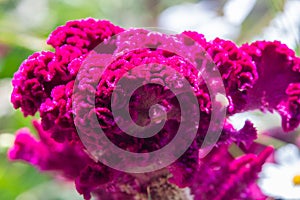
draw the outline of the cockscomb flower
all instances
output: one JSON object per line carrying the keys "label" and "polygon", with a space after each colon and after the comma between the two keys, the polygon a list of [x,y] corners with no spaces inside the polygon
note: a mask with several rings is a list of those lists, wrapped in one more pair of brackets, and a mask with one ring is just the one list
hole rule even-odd
{"label": "cockscomb flower", "polygon": [[242,49],[250,55],[255,63],[259,78],[252,89],[247,91],[247,102],[244,110],[259,109],[266,111],[276,111],[281,115],[282,121],[282,128],[286,131],[293,131],[299,124],[299,81],[300,75],[299,71],[300,65],[300,58],[296,56],[294,51],[290,49],[284,44],[283,44],[278,41],[272,42],[262,41],[258,41],[251,44],[246,44],[242,46]]}
{"label": "cockscomb flower", "polygon": [[[19,71],[15,73],[13,80],[13,89],[12,102],[15,108],[21,108],[25,116],[35,114],[38,110],[42,118],[42,125],[47,130],[52,128],[57,129],[62,126],[63,129],[59,131],[68,132],[68,133],[55,136],[56,130],[53,134],[58,141],[62,141],[68,138],[73,137],[71,131],[69,130],[72,125],[72,120],[70,117],[71,104],[67,100],[67,96],[70,96],[72,92],[72,82],[75,78],[77,74],[76,68],[76,64],[72,64],[77,58],[85,56],[88,52],[105,39],[124,30],[114,25],[107,21],[103,20],[90,19],[69,22],[64,26],[59,27],[49,35],[48,43],[55,48],[55,52],[40,52],[36,53],[31,56],[21,64]],[[53,124],[60,124],[54,128]]]}
{"label": "cockscomb flower", "polygon": [[224,145],[215,149],[206,157],[199,162],[198,171],[194,175],[193,184],[191,187],[192,192],[195,196],[195,199],[244,199],[264,199],[266,198],[259,190],[255,183],[262,166],[273,150],[270,146],[258,155],[251,154],[247,154],[234,159],[228,152],[228,146]]}
{"label": "cockscomb flower", "polygon": [[[41,122],[33,122],[40,138],[35,138],[26,130],[22,129],[17,134],[15,142],[8,155],[11,160],[23,160],[44,171],[57,171],[59,175],[75,182],[77,191],[89,200],[92,194],[99,199],[173,199],[175,195],[183,200],[188,198],[186,187],[190,189],[195,199],[250,199],[265,198],[254,193],[259,191],[255,182],[258,173],[272,150],[268,146],[260,155],[248,154],[235,158],[228,153],[229,146],[234,143],[247,149],[257,137],[257,132],[253,123],[247,120],[243,128],[236,130],[226,117],[237,113],[259,108],[278,111],[282,116],[284,129],[288,131],[298,126],[299,116],[299,87],[298,82],[299,60],[289,48],[277,42],[258,42],[240,47],[229,41],[218,39],[207,41],[203,35],[188,31],[177,35],[169,36],[140,29],[125,30],[105,20],[88,19],[71,21],[52,32],[48,39],[48,44],[54,48],[54,52],[43,51],[34,54],[23,62],[13,78],[13,91],[11,100],[15,108],[20,108],[25,116],[40,113]],[[104,148],[106,143],[105,137],[117,147],[132,153],[145,154],[157,151],[167,146],[174,139],[182,124],[186,126],[185,130],[186,136],[196,128],[196,136],[189,147],[178,160],[157,171],[144,173],[128,173],[114,169],[100,162],[91,149],[100,155],[111,150]],[[128,135],[124,129],[138,132],[132,122],[141,126],[154,125],[162,125],[154,136],[143,138]],[[210,120],[222,111],[222,102],[217,102],[213,108],[215,99],[210,95],[211,91],[219,93],[221,84],[224,85],[224,97],[229,104],[224,106],[228,113],[222,118],[216,121]],[[209,143],[214,150],[205,157],[201,156],[203,151],[210,146],[205,146],[209,129],[213,134],[221,126],[220,136],[213,144]],[[129,117],[114,117],[113,110],[123,109],[127,105],[125,99],[129,97]],[[126,85],[133,85],[137,82],[147,83],[131,91],[118,87],[118,81],[125,80]],[[285,80],[277,93],[274,82],[268,84],[268,80],[278,81],[283,71]],[[135,160],[130,163],[122,163],[123,159],[120,155],[118,166],[134,164]],[[183,118],[185,113],[192,119],[198,119],[189,126],[190,120]],[[191,89],[197,102],[194,107],[193,97],[187,95]],[[213,71],[218,71],[223,83],[219,82]],[[96,133],[99,127],[106,136]],[[177,156],[177,147],[170,152]],[[177,93],[172,92],[171,87],[176,88]],[[276,62],[271,57],[275,52]],[[153,108],[157,103],[161,109]],[[138,161],[142,163],[148,158],[144,158]],[[80,126],[82,134],[77,133]],[[199,110],[199,117],[194,110]],[[209,74],[206,78],[200,75]],[[189,83],[183,85],[185,79]],[[142,66],[150,67],[143,70]],[[92,148],[87,149],[86,143]],[[183,99],[183,104],[177,99]],[[157,188],[166,188],[164,191]]]}
{"label": "cockscomb flower", "polygon": [[201,45],[207,52],[211,57],[214,63],[217,67],[223,79],[229,104],[228,109],[228,114],[233,114],[239,112],[243,109],[247,97],[246,94],[248,89],[252,88],[258,77],[256,66],[251,57],[246,52],[231,41],[225,40],[218,38],[208,42],[207,43],[203,35],[196,32],[187,31],[183,33],[190,37]]}

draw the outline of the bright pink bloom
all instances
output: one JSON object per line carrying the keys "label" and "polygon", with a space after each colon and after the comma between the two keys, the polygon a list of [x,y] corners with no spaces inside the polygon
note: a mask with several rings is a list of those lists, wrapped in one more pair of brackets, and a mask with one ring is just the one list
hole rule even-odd
{"label": "bright pink bloom", "polygon": [[[101,149],[102,140],[93,130],[100,126],[112,143],[130,152],[151,152],[161,148],[172,140],[180,124],[180,106],[173,93],[156,84],[142,86],[133,93],[129,106],[132,120],[141,126],[149,123],[148,111],[151,105],[158,103],[166,107],[168,119],[159,133],[150,138],[136,138],[125,133],[117,125],[112,115],[112,106],[123,107],[122,96],[127,92],[115,87],[117,83],[129,70],[142,65],[155,64],[157,76],[154,80],[158,83],[165,82],[176,86],[177,78],[168,78],[169,72],[162,65],[168,66],[180,73],[190,84],[198,100],[200,115],[200,123],[196,138],[188,150],[174,163],[165,169],[172,177],[170,181],[180,187],[190,187],[196,199],[263,199],[264,195],[256,196],[258,191],[255,181],[263,163],[271,153],[271,148],[266,148],[260,155],[246,154],[239,158],[232,158],[228,152],[228,145],[235,143],[245,149],[249,148],[258,135],[254,125],[248,120],[242,129],[237,130],[225,119],[222,133],[212,152],[205,158],[199,160],[199,151],[207,132],[211,117],[211,101],[208,89],[204,80],[198,78],[198,70],[185,58],[172,52],[164,50],[164,42],[169,39],[165,35],[145,37],[141,42],[145,45],[155,43],[158,45],[126,52],[114,59],[107,67],[99,81],[95,75],[103,66],[97,66],[97,58],[104,60],[115,51],[121,51],[129,46],[134,47],[139,43],[135,41],[136,31],[128,31],[126,41],[115,38],[107,44],[109,48],[104,53],[92,49],[125,30],[106,21],[90,19],[70,21],[66,25],[58,27],[49,37],[48,42],[56,51],[35,53],[22,63],[18,72],[14,75],[13,84],[12,102],[15,108],[20,108],[25,116],[40,112],[41,124],[34,122],[39,135],[38,139],[33,138],[27,130],[21,130],[17,135],[15,143],[9,153],[9,158],[13,160],[23,160],[45,171],[57,171],[63,176],[75,182],[77,190],[86,199],[91,199],[91,192],[100,198],[121,199],[133,199],[136,194],[147,194],[147,182],[139,177],[112,169],[94,160],[81,142],[73,122],[87,128],[84,135],[95,149]],[[299,70],[299,58],[295,56],[294,52],[278,42],[258,42],[240,47],[229,41],[217,39],[207,42],[204,36],[195,32],[185,32],[176,36],[180,39],[175,43],[192,56],[198,56],[202,54],[190,48],[196,42],[206,51],[219,70],[224,83],[226,93],[229,103],[227,116],[258,108],[278,111],[282,117],[284,130],[290,131],[299,125],[299,97],[300,93]],[[150,72],[145,71],[137,73],[133,73],[125,79],[128,83],[151,78]],[[81,76],[79,94],[73,92],[74,83],[77,76]],[[73,118],[72,106],[79,112],[83,112],[83,119]],[[96,92],[93,99],[86,99],[87,94],[92,93],[96,82]],[[120,98],[111,103],[111,94],[116,91]],[[75,97],[86,101],[73,106],[72,101]],[[89,65],[91,69],[78,73],[82,65]],[[204,64],[202,70],[211,69]],[[94,113],[97,117],[96,121],[91,117]],[[128,124],[126,119],[122,119],[124,125]],[[185,102],[189,105],[190,99],[186,98]],[[184,88],[180,94],[185,96]],[[196,62],[205,61],[204,57]],[[130,188],[125,191],[124,186]]]}

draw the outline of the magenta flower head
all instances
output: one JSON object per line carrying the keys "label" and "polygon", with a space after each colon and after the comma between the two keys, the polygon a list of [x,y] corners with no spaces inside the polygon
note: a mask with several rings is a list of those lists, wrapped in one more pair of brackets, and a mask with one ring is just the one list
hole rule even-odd
{"label": "magenta flower head", "polygon": [[[257,137],[257,131],[254,124],[248,120],[240,130],[235,129],[228,119],[231,115],[255,109],[278,112],[282,118],[282,126],[285,131],[291,131],[299,125],[299,58],[295,56],[294,52],[279,42],[260,41],[240,47],[230,41],[219,39],[208,41],[199,33],[187,31],[179,34],[169,35],[143,29],[133,29],[125,30],[106,21],[89,19],[71,21],[53,31],[48,38],[48,44],[54,48],[54,52],[44,52],[35,53],[23,62],[13,78],[13,90],[11,101],[16,109],[20,108],[25,116],[39,114],[41,121],[33,121],[38,134],[37,139],[26,129],[21,129],[17,134],[15,142],[8,154],[10,160],[22,160],[31,164],[43,171],[55,171],[58,175],[74,181],[77,191],[87,199],[93,196],[98,199],[218,199],[266,199],[256,184],[257,176],[273,149],[267,146],[259,155],[247,151]],[[230,155],[229,147],[234,144],[245,150],[244,155],[237,157]]]}

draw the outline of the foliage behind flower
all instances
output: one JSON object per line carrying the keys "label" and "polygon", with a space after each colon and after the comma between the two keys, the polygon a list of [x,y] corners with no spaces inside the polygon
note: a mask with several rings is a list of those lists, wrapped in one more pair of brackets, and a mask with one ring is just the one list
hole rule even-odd
{"label": "foliage behind flower", "polygon": [[[236,130],[228,120],[224,119],[224,127],[220,137],[212,152],[204,158],[199,157],[211,117],[211,98],[204,81],[197,78],[198,72],[187,60],[171,52],[150,48],[140,49],[126,53],[110,63],[98,84],[95,101],[90,100],[95,107],[90,110],[80,122],[92,126],[98,125],[89,120],[92,113],[96,114],[100,125],[110,140],[119,147],[131,152],[151,152],[164,146],[173,138],[181,122],[178,116],[180,108],[173,94],[168,95],[157,93],[162,89],[157,86],[145,86],[132,95],[131,108],[132,118],[138,123],[147,124],[148,117],[141,116],[141,110],[150,108],[144,105],[159,102],[170,109],[166,111],[169,118],[162,130],[149,140],[131,137],[118,128],[112,115],[110,98],[117,82],[127,71],[140,65],[155,63],[168,65],[180,73],[188,80],[194,91],[198,100],[201,117],[197,136],[188,150],[174,163],[162,170],[145,174],[130,174],[110,168],[97,161],[87,152],[76,131],[73,115],[72,104],[74,82],[80,67],[88,56],[93,56],[93,49],[99,44],[125,30],[106,21],[91,19],[71,21],[52,32],[48,39],[48,44],[54,48],[54,52],[39,52],[32,55],[21,64],[19,71],[15,73],[13,80],[14,88],[11,99],[15,109],[20,108],[25,116],[40,113],[41,123],[33,122],[40,138],[36,139],[26,130],[20,130],[16,138],[15,144],[8,153],[11,160],[23,160],[45,171],[57,171],[62,176],[75,182],[77,191],[89,200],[92,193],[100,199],[147,199],[149,195],[148,189],[158,177],[170,177],[169,184],[173,190],[183,192],[182,188],[189,187],[195,199],[264,199],[255,182],[263,164],[273,149],[268,147],[258,155],[247,152],[240,157],[235,158],[229,154],[229,146],[234,143],[246,150],[257,137],[257,131],[251,121],[246,121],[242,129]],[[282,126],[285,131],[291,131],[299,125],[299,59],[294,52],[279,42],[259,41],[239,47],[230,41],[219,39],[208,41],[199,33],[188,31],[177,35],[190,37],[208,53],[220,72],[224,84],[228,103],[227,116],[255,109],[279,112],[282,118]],[[91,129],[86,131],[92,145],[101,149],[101,141]],[[134,40],[122,41],[115,40],[111,46],[111,51],[127,45],[134,45]],[[90,92],[89,80],[93,80],[93,70],[86,72],[86,84],[82,85],[83,91]],[[134,81],[141,77],[141,74],[133,74],[130,81]],[[163,79],[162,69],[157,69],[160,74],[159,79]],[[189,51],[189,44],[183,42],[182,45]],[[162,198],[161,194],[150,193],[152,197],[156,196]],[[75,105],[77,109],[89,105]],[[154,38],[145,38],[146,43]]]}

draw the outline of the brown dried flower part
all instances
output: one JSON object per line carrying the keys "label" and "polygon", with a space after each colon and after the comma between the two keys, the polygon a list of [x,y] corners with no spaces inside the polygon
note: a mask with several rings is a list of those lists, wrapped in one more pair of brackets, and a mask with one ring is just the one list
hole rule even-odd
{"label": "brown dried flower part", "polygon": [[146,199],[151,200],[162,200],[160,199],[169,200],[187,200],[192,199],[189,191],[188,188],[180,188],[177,186],[169,182],[168,180],[170,177],[170,175],[166,175],[155,178],[149,184],[147,188],[148,198]]}

